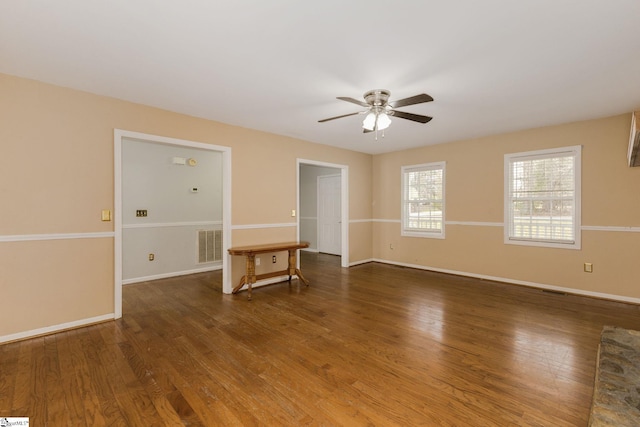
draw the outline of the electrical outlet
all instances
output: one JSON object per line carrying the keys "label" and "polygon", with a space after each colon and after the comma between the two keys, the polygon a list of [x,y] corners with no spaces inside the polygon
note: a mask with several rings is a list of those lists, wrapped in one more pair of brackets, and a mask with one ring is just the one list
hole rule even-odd
{"label": "electrical outlet", "polygon": [[584,263],[584,272],[591,273],[593,272],[593,264],[591,263]]}
{"label": "electrical outlet", "polygon": [[276,257],[274,254],[272,257],[272,263],[276,263],[277,261],[276,262]]}
{"label": "electrical outlet", "polygon": [[147,211],[146,209],[144,210],[136,210],[136,217],[147,217]]}
{"label": "electrical outlet", "polygon": [[260,265],[260,259],[261,258],[257,257],[255,259],[255,265],[258,266]]}
{"label": "electrical outlet", "polygon": [[148,256],[149,261],[154,261],[155,257],[156,256],[152,253],[151,252]]}

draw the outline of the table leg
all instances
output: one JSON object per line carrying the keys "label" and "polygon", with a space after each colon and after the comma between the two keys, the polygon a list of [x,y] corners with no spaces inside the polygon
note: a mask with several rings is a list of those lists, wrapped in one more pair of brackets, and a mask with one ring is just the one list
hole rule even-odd
{"label": "table leg", "polygon": [[252,300],[252,284],[256,282],[255,267],[255,254],[247,254],[246,257],[246,275],[247,279],[246,280],[248,284],[248,300]]}
{"label": "table leg", "polygon": [[299,269],[296,269],[295,272],[299,279],[300,280],[307,286],[309,286],[309,284],[307,280],[304,277]]}
{"label": "table leg", "polygon": [[233,287],[232,293],[235,294],[247,283],[247,277],[246,275],[241,278],[238,285],[234,288]]}
{"label": "table leg", "polygon": [[302,274],[296,265],[296,257],[297,249],[289,249],[288,251],[289,255],[288,260],[288,266],[289,282],[292,275],[297,275],[300,280],[306,285],[308,286],[308,282],[302,275]]}

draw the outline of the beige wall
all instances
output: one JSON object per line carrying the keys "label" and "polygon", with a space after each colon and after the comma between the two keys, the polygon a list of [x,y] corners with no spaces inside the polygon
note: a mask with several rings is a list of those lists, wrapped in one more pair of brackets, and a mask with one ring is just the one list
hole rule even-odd
{"label": "beige wall", "polygon": [[[536,129],[374,156],[373,163],[373,252],[376,259],[532,284],[537,284],[626,299],[640,299],[640,282],[633,273],[640,241],[640,169],[625,166],[630,126],[630,114],[614,117]],[[510,153],[582,144],[582,227],[582,250],[574,250],[519,246],[503,244],[504,189],[504,155]],[[483,224],[447,225],[445,240],[400,236],[400,210],[401,166],[446,160],[446,221]],[[583,262],[593,262],[594,273],[583,273]],[[633,227],[621,232],[617,227]]]}
{"label": "beige wall", "polygon": [[[372,156],[186,116],[162,110],[0,74],[0,198],[0,294],[4,306],[0,313],[0,341],[107,317],[114,312],[113,222],[100,222],[100,210],[114,208],[113,128],[232,147],[232,225],[240,228],[232,232],[233,245],[295,239],[296,227],[241,229],[255,224],[288,224],[296,221],[289,214],[296,206],[296,158],[349,166],[350,263],[375,259],[552,286],[636,300],[640,298],[640,288],[632,273],[640,240],[640,168],[628,168],[625,163],[630,121],[627,115],[526,131],[381,155]],[[581,251],[504,245],[501,224],[503,220],[503,157],[505,153],[583,144],[583,226]],[[486,223],[482,225],[447,225],[445,240],[400,237],[400,166],[442,160],[447,162],[447,221]],[[242,272],[242,259],[232,262],[234,283]],[[583,262],[593,262],[594,273],[582,273]],[[635,227],[629,232],[613,227]]]}
{"label": "beige wall", "polygon": [[[114,287],[113,222],[100,221],[101,209],[114,209],[114,128],[229,147],[232,151],[232,226],[247,226],[258,224],[282,224],[296,222],[289,214],[296,206],[296,158],[348,165],[350,177],[350,215],[352,219],[371,219],[371,156],[294,139],[241,128],[6,75],[0,75],[0,198],[0,292],[3,308],[0,312],[0,341],[52,328],[107,317],[114,312]],[[278,240],[293,240],[296,235],[295,227],[233,230],[232,240],[235,245]],[[355,226],[350,235],[352,262],[371,258],[371,248],[354,243],[371,240],[370,229]],[[19,241],[26,235],[35,235],[34,240]],[[233,270],[234,281],[242,271]]]}

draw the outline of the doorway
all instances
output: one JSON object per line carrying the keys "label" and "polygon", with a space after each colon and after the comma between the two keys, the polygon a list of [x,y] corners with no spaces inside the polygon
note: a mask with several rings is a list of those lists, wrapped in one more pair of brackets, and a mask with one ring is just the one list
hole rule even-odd
{"label": "doorway", "polygon": [[230,233],[231,229],[230,223],[231,219],[231,151],[229,147],[220,146],[191,141],[115,129],[114,134],[114,226],[115,233],[114,252],[115,257],[114,268],[114,313],[116,319],[122,317],[123,253],[123,145],[132,140],[155,144],[186,147],[219,152],[222,156],[222,267],[222,287],[224,293],[231,293],[232,286],[229,257],[227,250],[231,245]]}
{"label": "doorway", "polygon": [[349,267],[349,247],[348,184],[348,166],[310,160],[298,159],[297,196],[297,220],[298,240],[308,241],[310,244],[309,251],[330,253],[341,257],[341,267]]}

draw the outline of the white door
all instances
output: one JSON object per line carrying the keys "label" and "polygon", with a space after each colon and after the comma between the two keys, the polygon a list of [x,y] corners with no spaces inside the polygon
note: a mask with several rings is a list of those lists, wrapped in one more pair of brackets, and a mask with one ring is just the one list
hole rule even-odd
{"label": "white door", "polygon": [[318,252],[341,255],[341,175],[318,176],[318,201],[317,205],[318,213]]}

